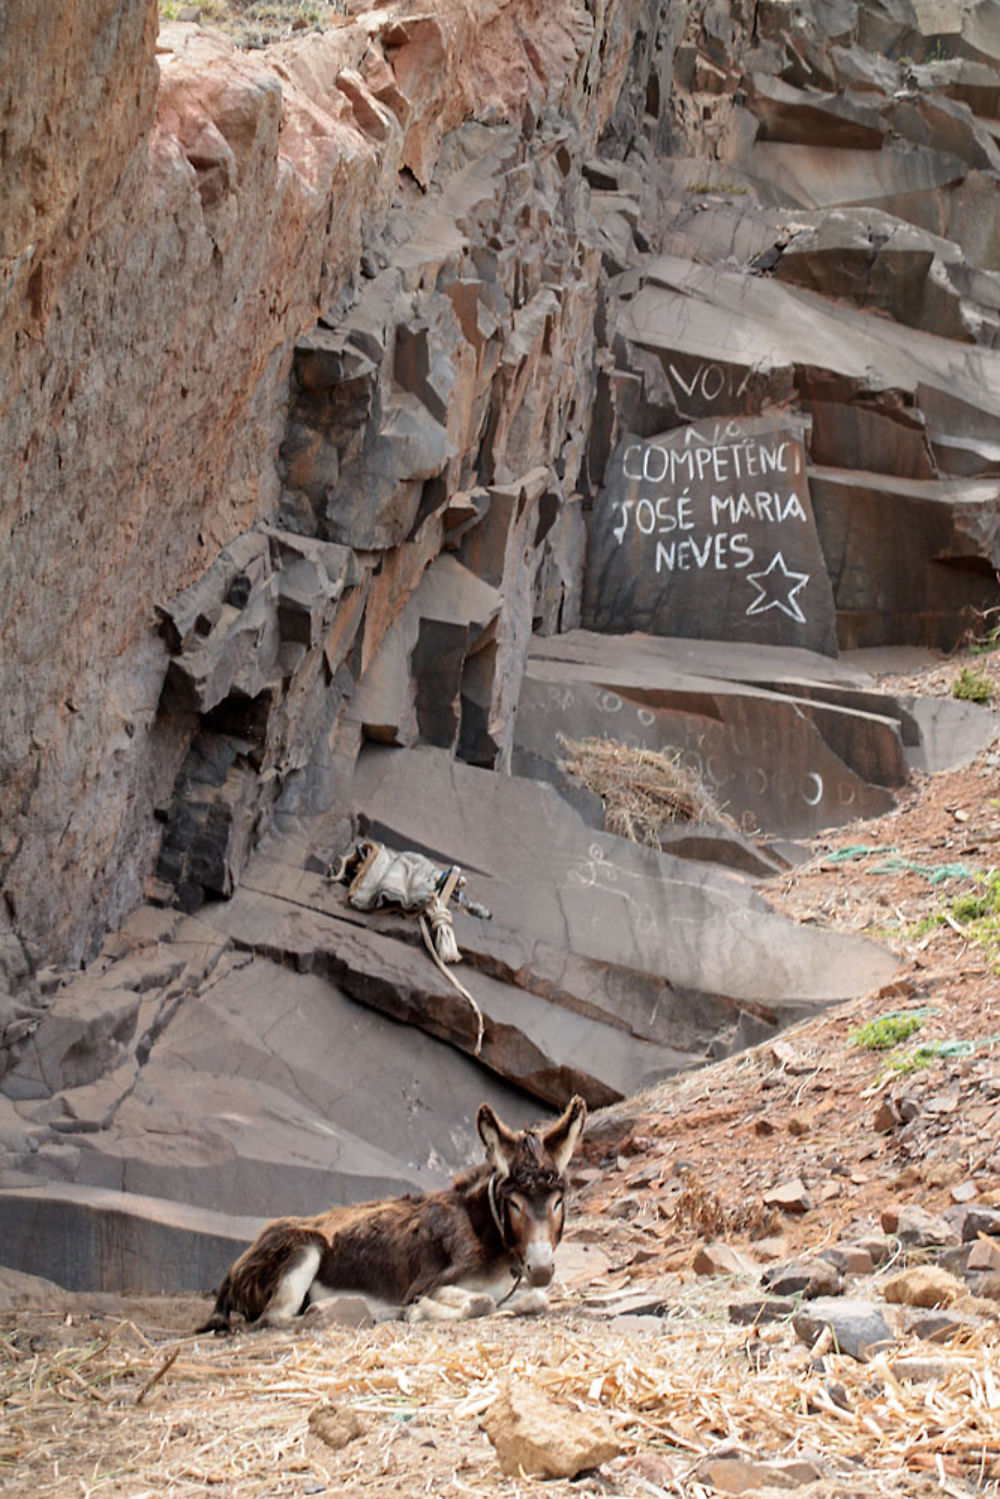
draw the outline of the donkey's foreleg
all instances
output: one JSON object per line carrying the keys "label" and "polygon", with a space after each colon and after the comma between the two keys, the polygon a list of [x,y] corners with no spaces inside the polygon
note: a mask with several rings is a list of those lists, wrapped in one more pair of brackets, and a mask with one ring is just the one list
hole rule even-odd
{"label": "donkey's foreleg", "polygon": [[445,1285],[419,1298],[404,1309],[403,1319],[409,1322],[456,1322],[490,1315],[496,1311],[496,1300],[486,1292],[469,1290],[456,1285]]}
{"label": "donkey's foreleg", "polygon": [[262,1313],[253,1325],[257,1327],[277,1327],[288,1326],[297,1315],[305,1302],[318,1271],[321,1259],[321,1250],[318,1245],[309,1244],[290,1253],[287,1262],[281,1270],[277,1285]]}

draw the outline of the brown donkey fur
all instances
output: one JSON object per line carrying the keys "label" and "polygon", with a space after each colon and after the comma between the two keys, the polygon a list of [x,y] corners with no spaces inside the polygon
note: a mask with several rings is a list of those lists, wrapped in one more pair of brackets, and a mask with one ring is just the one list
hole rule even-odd
{"label": "brown donkey fur", "polygon": [[477,1112],[477,1129],[487,1151],[487,1162],[456,1177],[449,1190],[335,1208],[311,1218],[283,1218],[270,1223],[227,1273],[219,1290],[212,1315],[198,1331],[230,1332],[233,1313],[258,1326],[285,1326],[311,1304],[341,1292],[360,1293],[384,1308],[400,1309],[408,1320],[459,1320],[492,1312],[500,1302],[519,1312],[541,1311],[548,1302],[543,1290],[553,1275],[553,1252],[563,1232],[566,1170],[586,1120],[586,1105],[575,1095],[559,1120],[543,1131],[510,1131],[486,1103]]}

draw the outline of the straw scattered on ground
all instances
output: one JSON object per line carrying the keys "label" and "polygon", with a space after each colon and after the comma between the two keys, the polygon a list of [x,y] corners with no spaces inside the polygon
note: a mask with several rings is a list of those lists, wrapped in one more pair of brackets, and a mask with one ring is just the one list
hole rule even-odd
{"label": "straw scattered on ground", "polygon": [[[822,1455],[822,1472],[829,1481],[865,1474],[886,1492],[915,1492],[914,1479],[925,1473],[947,1489],[951,1480],[984,1484],[1000,1475],[1000,1409],[996,1325],[933,1352],[939,1377],[918,1383],[896,1376],[892,1367],[902,1354],[928,1354],[927,1344],[903,1344],[865,1364],[828,1353],[825,1371],[812,1370],[809,1353],[783,1322],[752,1330],[725,1325],[712,1288],[697,1282],[686,1298],[678,1280],[676,1304],[661,1333],[625,1333],[568,1309],[531,1323],[505,1318],[443,1329],[386,1324],[367,1331],[244,1335],[231,1341],[184,1339],[154,1347],[130,1321],[97,1339],[69,1342],[54,1354],[34,1353],[9,1336],[0,1343],[5,1428],[0,1443],[0,1482],[13,1494],[189,1495],[206,1492],[247,1496],[326,1493],[544,1494],[552,1499],[588,1491],[585,1485],[504,1479],[478,1421],[508,1380],[529,1384],[569,1409],[603,1411],[619,1435],[624,1454],[605,1471],[614,1485],[603,1492],[649,1494],[649,1456],[658,1463],[655,1491],[697,1496],[711,1491],[698,1477],[704,1456],[737,1446],[761,1460]],[[357,1415],[347,1428],[360,1434],[338,1449],[323,1439],[324,1417],[347,1407]]]}

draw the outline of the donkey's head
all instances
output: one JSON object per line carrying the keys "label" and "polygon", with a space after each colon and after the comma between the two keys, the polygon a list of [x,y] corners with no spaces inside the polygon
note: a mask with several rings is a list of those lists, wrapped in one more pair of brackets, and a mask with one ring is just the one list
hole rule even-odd
{"label": "donkey's head", "polygon": [[562,1117],[545,1131],[510,1131],[487,1104],[481,1105],[477,1115],[477,1127],[495,1173],[490,1182],[490,1198],[493,1214],[506,1250],[512,1255],[523,1278],[532,1286],[546,1286],[554,1274],[554,1250],[562,1235],[564,1223],[564,1199],[567,1186],[565,1171],[586,1121],[586,1105],[580,1096],[574,1096]]}

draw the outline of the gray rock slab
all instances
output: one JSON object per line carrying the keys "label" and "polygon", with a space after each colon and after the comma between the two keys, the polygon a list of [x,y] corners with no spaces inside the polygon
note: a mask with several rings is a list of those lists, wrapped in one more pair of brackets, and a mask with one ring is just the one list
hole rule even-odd
{"label": "gray rock slab", "polygon": [[320,974],[297,973],[257,957],[215,983],[207,994],[181,1009],[155,1049],[151,1060],[162,1069],[217,1078],[231,1072],[251,1087],[269,1087],[312,1116],[314,1135],[330,1142],[339,1130],[381,1152],[407,1186],[428,1186],[481,1157],[473,1121],[480,1101],[488,1101],[512,1127],[520,1128],[538,1117],[539,1107],[451,1049],[420,1032],[408,1030],[357,1002]]}
{"label": "gray rock slab", "polygon": [[886,114],[887,124],[901,137],[921,147],[927,147],[958,156],[973,168],[996,171],[998,167],[998,151],[987,124],[976,119],[967,100],[960,97],[950,98],[944,94],[918,96],[898,100]]}
{"label": "gray rock slab", "polygon": [[940,193],[961,183],[969,168],[962,159],[948,152],[932,151],[844,149],[829,151],[820,144],[775,142],[756,142],[753,153],[753,172],[787,201],[806,208],[827,208],[864,203],[921,224],[935,216],[927,209]]}
{"label": "gray rock slab", "polygon": [[32,1188],[0,1188],[0,1264],[49,1279],[71,1290],[105,1290],[123,1292],[206,1291],[216,1286],[235,1256],[257,1235],[263,1220],[252,1217],[236,1217],[181,1202],[67,1183],[53,1183]]}
{"label": "gray rock slab", "polygon": [[391,808],[400,846],[424,846],[476,873],[487,905],[499,921],[524,935],[596,960],[658,975],[679,986],[741,999],[801,1006],[807,1010],[885,982],[896,967],[893,956],[873,942],[800,928],[778,917],[748,885],[708,866],[696,866],[590,829],[551,786],[519,778],[508,779],[452,762],[435,751],[390,751],[369,747],[358,760],[354,792],[355,808],[372,816]]}
{"label": "gray rock slab", "polygon": [[[866,309],[883,311],[899,323],[948,338],[970,341],[971,336],[962,305],[962,295],[968,284],[968,268],[962,250],[952,242],[871,207],[838,208],[807,217],[809,221],[791,220],[792,239],[784,246],[773,274],[782,281],[809,289],[828,297],[842,297]],[[868,467],[855,456],[852,467]],[[876,461],[871,467],[882,470],[885,461]]]}
{"label": "gray rock slab", "polygon": [[780,79],[755,71],[748,77],[748,106],[759,122],[758,140],[822,146],[826,149],[854,149],[876,151],[883,145],[887,128],[875,109],[838,95],[796,88]]}
{"label": "gray rock slab", "polygon": [[[669,374],[672,355],[677,354],[681,389],[693,382],[696,365],[698,388],[706,396],[696,418],[752,410],[737,397],[747,372],[817,367],[868,385],[875,370],[880,388],[915,392],[922,384],[952,401],[959,399],[993,423],[982,435],[994,438],[1000,410],[1000,351],[963,347],[958,355],[953,341],[908,328],[766,278],[753,278],[676,257],[658,257],[644,269],[644,280],[634,296],[616,312],[620,332],[634,344],[661,351]],[[797,152],[804,148],[761,145],[760,151]],[[849,153],[876,162],[883,153]],[[828,161],[848,154],[830,151]]]}
{"label": "gray rock slab", "polygon": [[814,467],[810,472],[810,484],[819,536],[834,585],[840,642],[847,648],[877,645],[884,640],[950,648],[966,628],[970,607],[985,611],[996,604],[995,568],[1000,561],[1000,481],[919,481],[878,474]]}
{"label": "gray rock slab", "polygon": [[119,1065],[135,1035],[141,1003],[139,995],[128,988],[109,988],[105,982],[87,978],[60,994],[57,1002],[22,1044],[18,1057],[2,1079],[2,1091],[12,1099],[44,1098],[55,1092],[92,1082],[104,1071]]}
{"label": "gray rock slab", "polygon": [[882,724],[876,741],[860,747],[866,759],[876,754],[897,772],[899,746],[888,743],[884,730],[894,726],[891,737],[900,739],[908,768],[936,771],[967,762],[993,741],[1000,719],[995,710],[950,698],[921,698],[878,691],[878,676],[903,676],[940,663],[940,654],[930,648],[908,645],[878,646],[843,651],[837,660],[790,648],[757,649],[737,643],[659,639],[637,635],[621,641],[577,629],[555,638],[533,640],[528,677],[538,664],[565,667],[569,682],[586,673],[612,690],[630,685],[651,687],[678,674],[716,678],[791,695],[805,713],[807,701],[827,702],[866,714]]}
{"label": "gray rock slab", "polygon": [[[994,41],[986,56],[960,57],[937,60],[914,69],[914,80],[922,88],[965,103],[975,114],[996,120],[1000,114],[1000,82],[997,78],[995,40],[997,26],[993,22]],[[989,5],[975,7],[988,15],[993,7]]]}
{"label": "gray rock slab", "polygon": [[[889,472],[905,478],[932,479],[938,476],[938,459],[923,421],[916,420],[912,412],[896,412],[810,396],[809,407],[813,420],[809,444],[810,457],[816,466],[838,467],[848,457],[853,469],[875,472]],[[968,455],[969,473],[975,473],[979,455]]]}
{"label": "gray rock slab", "polygon": [[[544,942],[493,919],[485,921],[455,907],[452,914],[463,960],[476,975],[480,973],[502,980],[566,1010],[670,1049],[670,1070],[700,1062],[708,1054],[719,1055],[720,1038],[752,1022],[774,1030],[786,1019],[780,1001],[743,1007],[736,999],[672,985],[658,975],[592,958]],[[254,863],[253,888],[317,912],[344,919],[413,949],[417,941],[412,919],[384,908],[370,914],[355,911],[347,906],[345,889],[312,872],[316,864],[326,864],[329,848],[324,848],[322,858],[307,854],[299,840],[283,835],[270,841]],[[399,847],[399,831],[373,818],[368,829],[371,838]],[[483,877],[467,870],[467,889],[471,899],[483,900],[487,888]]]}
{"label": "gray rock slab", "polygon": [[798,710],[814,723],[833,752],[863,781],[879,786],[894,788],[906,784],[909,768],[905,752],[907,743],[920,737],[913,717],[902,710],[897,699],[873,693],[844,692],[804,682],[799,684],[784,682],[775,689],[792,698]]}
{"label": "gray rock slab", "polygon": [[766,879],[782,872],[789,866],[771,850],[765,850],[741,833],[724,825],[683,825],[662,829],[659,834],[661,849],[679,858],[717,864],[755,878]]}
{"label": "gray rock slab", "polygon": [[820,548],[806,479],[802,421],[771,417],[701,423],[647,439],[626,434],[613,454],[590,518],[582,618],[585,627],[617,633],[642,630],[653,634],[792,645],[836,655],[836,633],[832,592]]}
{"label": "gray rock slab", "polygon": [[[839,691],[873,691],[874,685],[873,670],[902,670],[902,661],[925,665],[932,658],[930,652],[909,651],[871,657],[862,651],[833,658],[793,646],[771,646],[764,648],[737,641],[699,640],[650,636],[637,633],[628,640],[629,665],[633,670],[643,665],[652,686],[659,671],[674,669],[727,681],[776,686],[785,683],[824,684]],[[530,648],[533,659],[590,666],[597,650],[616,650],[613,639],[582,629],[575,629],[553,637],[535,638]]]}
{"label": "gray rock slab", "polygon": [[1000,730],[1000,714],[995,710],[970,702],[947,697],[921,698],[903,698],[905,706],[919,726],[920,743],[908,751],[908,761],[912,768],[932,773],[966,764],[993,742]]}
{"label": "gray rock slab", "polygon": [[319,1212],[336,1201],[356,1201],[439,1184],[441,1180],[323,1118],[284,1089],[238,1077],[170,1068],[157,1062],[148,1064],[134,1088],[103,1131],[73,1137],[80,1153],[73,1180],[189,1202],[226,1211],[251,1211],[266,1215]]}
{"label": "gray rock slab", "polygon": [[540,1108],[453,1049],[414,1029],[406,1029],[350,999],[327,979],[257,958],[226,974],[205,994],[183,1003],[155,1047],[135,1087],[104,1131],[73,1138],[80,1150],[77,1179],[232,1210],[273,1214],[317,1212],[330,1205],[442,1185],[452,1172],[481,1158],[473,1120],[480,1101],[488,1101],[516,1128],[537,1119]]}
{"label": "gray rock slab", "polygon": [[452,1172],[480,1159],[473,1118],[480,1102],[487,1101],[515,1128],[536,1121],[541,1108],[460,1053],[414,1028],[404,1028],[350,999],[327,979],[242,955],[231,956],[202,992],[183,995],[149,1038],[150,1056],[46,1099],[5,1100],[0,1125],[0,1184],[11,1187],[53,1178],[100,1189],[117,1189],[244,1214],[312,1213],[331,1205],[442,1185]]}
{"label": "gray rock slab", "polygon": [[111,1068],[89,1084],[61,1090],[48,1099],[20,1104],[22,1113],[36,1123],[48,1125],[60,1134],[94,1133],[110,1123],[118,1107],[134,1086],[138,1073],[138,1063],[133,1055],[117,1067]]}
{"label": "gray rock slab", "polygon": [[[469,1054],[475,1054],[479,1021],[469,1001],[444,978],[422,947],[387,936],[370,926],[306,910],[275,896],[244,888],[216,915],[220,925],[237,944],[284,962],[293,962],[334,981],[345,993],[398,1021],[414,1025]],[[647,1041],[551,1003],[526,990],[478,971],[473,979],[467,971],[461,976],[484,1016],[481,1064],[535,1096],[552,1104],[563,1104],[578,1091],[595,1107],[617,1100],[688,1064],[693,1058],[675,1048]]]}
{"label": "gray rock slab", "polygon": [[[681,764],[697,773],[713,800],[738,825],[758,827],[770,835],[797,838],[858,816],[879,815],[894,805],[890,791],[867,780],[868,775],[897,786],[905,777],[900,723],[890,715],[896,704],[887,698],[884,716],[869,712],[874,695],[861,696],[862,712],[823,697],[857,701],[846,672],[841,689],[830,672],[809,683],[809,665],[824,658],[747,648],[727,672],[724,654],[697,647],[679,654],[675,642],[633,637],[612,637],[574,631],[571,636],[534,643],[523,684],[515,735],[515,769],[565,784],[560,736],[612,738],[631,745],[680,753]],[[752,685],[754,676],[779,688],[776,692]]]}
{"label": "gray rock slab", "polygon": [[[377,656],[365,672],[351,705],[352,716],[365,726],[370,736],[383,742],[414,743],[417,739],[449,746],[457,739],[460,713],[458,700],[466,651],[500,610],[502,600],[497,590],[474,575],[453,556],[444,553],[432,562],[397,616]],[[442,630],[450,630],[454,638],[453,665],[442,648]],[[434,648],[429,651],[428,640],[434,640]],[[416,678],[416,691],[409,683]]]}

